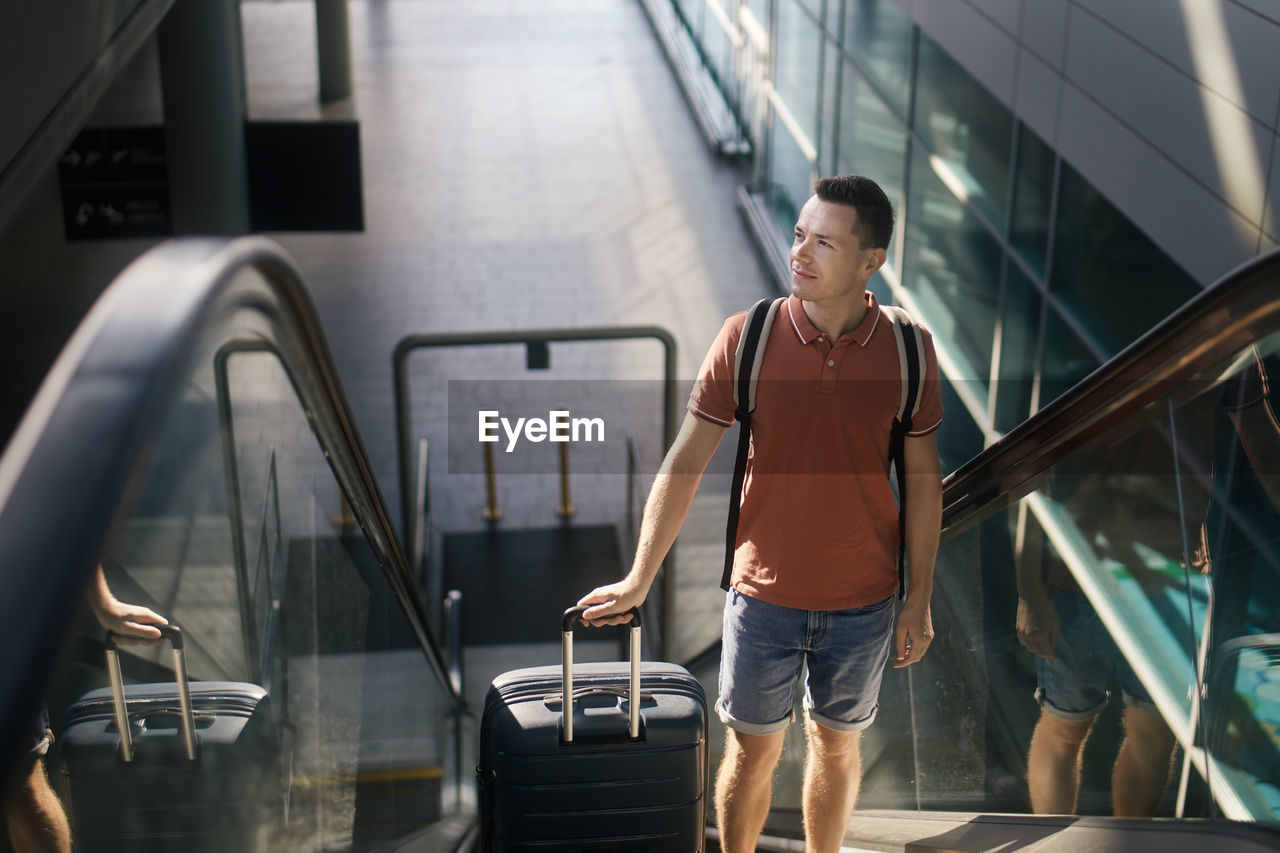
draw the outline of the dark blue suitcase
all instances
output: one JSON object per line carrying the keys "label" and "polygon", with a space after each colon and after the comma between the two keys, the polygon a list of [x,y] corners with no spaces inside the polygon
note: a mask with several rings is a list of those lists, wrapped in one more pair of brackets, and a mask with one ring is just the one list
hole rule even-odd
{"label": "dark blue suitcase", "polygon": [[109,635],[107,657],[111,687],[88,692],[69,708],[60,740],[59,764],[77,851],[195,852],[209,850],[272,850],[280,843],[287,807],[287,768],[282,760],[279,723],[273,717],[269,695],[260,685],[238,682],[187,682],[181,631],[172,625],[161,628],[174,645],[175,683],[130,685],[126,696],[113,639]]}
{"label": "dark blue suitcase", "polygon": [[[488,692],[481,722],[479,778],[483,849],[495,853],[513,851],[596,851],[600,853],[693,853],[704,850],[708,759],[706,698],[700,683],[682,666],[639,662],[640,613],[633,611],[630,663],[572,664],[572,630],[585,607],[566,611],[563,629],[563,665],[513,670],[495,678]],[[569,716],[561,712],[567,700],[573,707]]]}

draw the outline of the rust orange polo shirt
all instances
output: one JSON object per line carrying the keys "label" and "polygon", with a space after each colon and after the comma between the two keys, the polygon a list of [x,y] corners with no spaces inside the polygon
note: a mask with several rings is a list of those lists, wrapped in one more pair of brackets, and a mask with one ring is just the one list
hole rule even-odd
{"label": "rust orange polo shirt", "polygon": [[[891,426],[901,398],[901,375],[896,341],[888,315],[868,292],[868,312],[859,327],[832,344],[809,320],[798,297],[791,296],[780,308],[771,329],[759,378],[731,583],[740,593],[778,605],[809,610],[843,609],[873,604],[893,594],[897,587],[898,509],[891,489],[889,459]],[[733,362],[746,317],[744,311],[727,319],[705,358],[687,408],[708,422],[727,427],[734,423]],[[942,416],[939,373],[931,335],[922,327],[925,365],[921,402],[909,436],[925,436],[940,427]]]}

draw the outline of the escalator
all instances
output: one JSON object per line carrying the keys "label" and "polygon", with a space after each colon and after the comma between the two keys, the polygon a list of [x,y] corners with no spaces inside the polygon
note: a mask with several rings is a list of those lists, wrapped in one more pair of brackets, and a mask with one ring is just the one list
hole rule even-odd
{"label": "escalator", "polygon": [[[880,850],[1273,849],[1280,841],[1280,578],[1279,469],[1269,462],[1280,441],[1269,390],[1280,343],[1280,255],[1272,254],[1229,276],[949,477],[934,602],[935,642],[924,662],[886,678],[879,720],[862,738],[864,785],[846,844]],[[248,239],[171,242],[145,255],[123,272],[65,349],[0,461],[0,622],[9,654],[0,656],[5,767],[26,748],[20,737],[43,702],[59,735],[67,707],[106,682],[100,631],[81,594],[99,566],[116,597],[152,608],[184,625],[193,680],[257,683],[272,695],[273,764],[284,793],[264,805],[260,849],[459,850],[473,845],[475,727],[432,626],[440,623],[401,550],[296,268],[273,243]],[[1111,819],[1111,777],[1124,707],[1115,688],[1085,750],[1077,817],[1032,817],[1026,788],[1027,750],[1037,719],[1035,659],[1018,640],[1019,577],[1024,598],[1045,581],[1080,598],[1118,648],[1173,737],[1170,780],[1150,821]],[[802,746],[794,726],[780,766],[764,849],[797,849]],[[174,678],[166,649],[133,645],[122,654],[126,682],[167,682]],[[53,781],[75,822],[78,805],[58,736],[47,759]],[[711,694],[717,682],[718,646],[687,662]],[[123,828],[153,850],[175,841],[144,822]],[[78,838],[79,849],[105,849],[110,838]],[[713,718],[712,760],[723,744]]]}
{"label": "escalator", "polygon": [[[7,649],[2,661],[5,767],[13,766],[41,703],[47,705],[54,741],[46,758],[50,779],[76,830],[76,849],[455,850],[473,832],[473,720],[451,680],[346,405],[297,269],[275,244],[249,237],[238,241],[174,241],[146,254],[119,276],[64,350],[0,462],[0,549],[5,595],[0,600]],[[219,684],[263,687],[270,699],[253,710],[244,730],[254,730],[251,776],[219,763],[209,742],[216,720],[193,714],[200,749],[195,761],[171,760],[181,708],[153,708],[130,719],[137,767],[108,772],[105,785],[86,786],[79,736],[68,737],[68,707],[107,684],[101,628],[83,602],[97,563],[117,600],[150,608],[181,625],[193,692]],[[175,679],[168,646],[121,646],[123,678],[136,695]],[[236,785],[263,785],[254,812],[193,805],[210,778],[235,772]],[[117,723],[101,700],[88,723],[114,741]],[[211,808],[216,816],[199,835],[188,831]]]}

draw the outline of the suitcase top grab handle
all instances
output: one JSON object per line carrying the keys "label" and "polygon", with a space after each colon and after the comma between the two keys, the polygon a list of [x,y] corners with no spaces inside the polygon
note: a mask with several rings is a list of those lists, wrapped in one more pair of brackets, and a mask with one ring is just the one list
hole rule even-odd
{"label": "suitcase top grab handle", "polygon": [[[194,761],[198,758],[194,714],[186,666],[182,631],[177,624],[157,625],[163,639],[168,639],[171,643],[181,716],[181,726],[187,759]],[[108,631],[106,639],[107,670],[110,680],[116,724],[120,737],[120,757],[123,762],[130,764],[133,760],[132,732],[129,720],[117,645],[117,639],[127,636]]]}
{"label": "suitcase top grab handle", "polygon": [[[562,622],[562,684],[563,692],[562,705],[564,742],[571,744],[573,740],[573,629],[589,606],[580,605],[565,610]],[[640,664],[641,616],[638,608],[632,608],[629,612],[632,617],[629,634],[629,662],[630,666],[629,693],[629,736],[633,741],[639,738],[641,697],[640,690]]]}
{"label": "suitcase top grab handle", "polygon": [[[591,605],[578,605],[567,609],[564,613],[562,621],[562,632],[571,632],[577,624],[583,622],[582,616]],[[638,607],[633,607],[627,612],[633,618],[629,624],[633,628],[641,628],[641,614]]]}

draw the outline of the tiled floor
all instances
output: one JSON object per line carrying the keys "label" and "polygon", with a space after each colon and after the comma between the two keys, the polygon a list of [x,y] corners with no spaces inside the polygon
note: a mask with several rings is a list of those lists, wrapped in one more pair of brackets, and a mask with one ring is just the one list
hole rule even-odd
{"label": "tiled floor", "polygon": [[[331,110],[361,121],[367,231],[358,235],[278,235],[308,276],[349,396],[388,499],[396,506],[390,350],[403,334],[422,332],[656,323],[669,329],[678,341],[680,377],[690,379],[725,315],[748,305],[771,287],[732,201],[745,173],[716,159],[706,148],[636,0],[481,0],[467,3],[402,0],[351,4],[355,99]],[[246,3],[243,8],[252,118],[315,114],[312,5],[307,2]],[[654,358],[611,354],[607,379],[658,378]]]}

